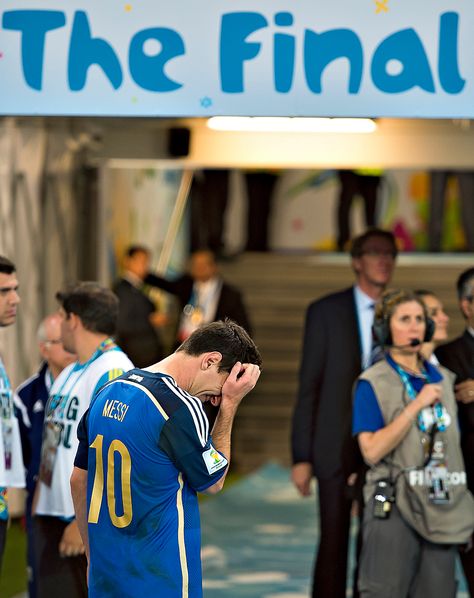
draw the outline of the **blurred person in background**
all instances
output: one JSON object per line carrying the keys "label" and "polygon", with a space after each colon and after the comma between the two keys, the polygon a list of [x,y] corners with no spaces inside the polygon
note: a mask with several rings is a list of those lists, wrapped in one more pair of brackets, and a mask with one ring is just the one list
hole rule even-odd
{"label": "blurred person in background", "polygon": [[439,361],[434,353],[436,346],[440,343],[447,341],[448,337],[448,333],[449,317],[444,310],[443,304],[437,296],[429,290],[420,289],[415,291],[416,296],[422,300],[426,308],[428,315],[433,321],[435,325],[433,336],[429,343],[424,343],[421,350],[423,357],[435,365],[439,365]]}
{"label": "blurred person in background", "polygon": [[[302,496],[309,496],[311,479],[316,476],[318,483],[320,538],[314,570],[313,598],[345,598],[351,511],[354,499],[362,510],[361,477],[363,462],[356,442],[351,436],[352,406],[352,386],[358,375],[379,357],[381,349],[372,340],[372,326],[375,305],[392,276],[398,252],[393,233],[374,228],[355,238],[351,248],[352,267],[356,278],[355,284],[346,289],[319,299],[309,306],[306,317],[298,393],[293,417],[292,434],[292,481]],[[353,596],[357,596],[356,585]]]}
{"label": "blurred person in background", "polygon": [[363,457],[369,467],[364,487],[363,541],[359,572],[359,590],[362,598],[396,597],[401,598],[445,598],[456,594],[455,564],[458,546],[467,543],[474,528],[474,500],[467,488],[457,420],[457,406],[453,391],[452,373],[442,367],[438,368],[424,359],[422,353],[423,344],[431,341],[435,326],[421,300],[414,292],[395,290],[384,294],[376,308],[374,331],[381,345],[388,349],[384,359],[361,373],[355,387],[353,413],[353,434],[357,437]]}
{"label": "blurred person in background", "polygon": [[[190,257],[189,272],[175,280],[169,280],[150,273],[145,279],[146,283],[161,289],[177,297],[180,311],[179,321],[176,335],[175,348],[183,342],[196,330],[203,325],[228,318],[240,325],[251,335],[252,330],[245,306],[240,292],[237,288],[223,280],[220,274],[214,253],[207,249],[201,249],[193,252]],[[212,426],[218,413],[218,408],[207,402],[204,408]]]}
{"label": "blurred person in background", "polygon": [[[24,487],[25,483],[19,427],[17,419],[14,413],[13,393],[9,379],[5,369],[2,357],[0,356],[0,501],[0,568],[5,547],[8,517],[7,487]],[[16,322],[17,310],[20,299],[18,292],[18,283],[15,265],[6,257],[0,256],[0,327],[8,327]]]}
{"label": "blurred person in background", "polygon": [[61,334],[61,317],[55,312],[43,319],[38,329],[37,336],[39,351],[43,361],[39,371],[24,382],[16,389],[14,396],[15,413],[19,422],[23,457],[26,474],[26,490],[27,494],[25,514],[26,518],[27,540],[28,592],[30,598],[36,598],[36,574],[34,558],[34,536],[31,513],[32,503],[38,477],[41,453],[42,437],[45,407],[52,384],[62,370],[76,359],[75,355],[65,350],[62,343]]}
{"label": "blurred person in background", "polygon": [[119,299],[119,314],[117,328],[117,343],[137,367],[144,367],[156,362],[163,358],[163,345],[159,329],[167,323],[167,316],[157,310],[155,304],[146,294],[144,280],[149,271],[150,265],[150,252],[145,246],[132,245],[125,252],[123,277],[115,283],[113,290]]}
{"label": "blurred person in background", "polygon": [[75,517],[69,481],[78,444],[77,429],[80,420],[98,390],[105,384],[132,368],[133,364],[113,340],[116,329],[119,307],[117,298],[112,291],[92,282],[79,282],[57,293],[56,297],[60,306],[59,311],[62,343],[65,349],[76,354],[76,360],[65,368],[53,382],[45,409],[39,476],[32,507],[35,545],[34,549],[37,572],[37,589],[39,598],[85,598],[87,594],[86,570],[87,566],[83,545]]}
{"label": "blurred person in background", "polygon": [[181,313],[176,339],[177,346],[186,339],[200,326],[214,321],[223,320],[227,317],[240,325],[250,334],[252,332],[248,316],[239,290],[225,281],[220,274],[214,253],[206,249],[201,249],[191,253],[189,265],[189,272],[174,280],[169,280],[150,273],[145,279],[146,283],[161,289],[177,297]]}
{"label": "blurred person in background", "polygon": [[[467,481],[470,491],[474,494],[474,266],[461,273],[457,282],[457,290],[460,309],[465,320],[466,326],[464,333],[452,341],[437,348],[435,352],[439,362],[456,374],[455,387],[455,394],[458,402],[459,420],[461,432],[461,445],[466,466]],[[461,558],[471,596],[474,597],[474,535],[472,536],[470,549],[461,551]]]}
{"label": "blurred person in background", "polygon": [[371,168],[351,170],[339,170],[338,175],[340,186],[338,198],[337,215],[337,247],[339,251],[345,251],[351,236],[350,229],[350,215],[352,203],[356,196],[363,198],[365,221],[367,227],[372,227],[376,226],[377,202],[382,179],[382,169]]}

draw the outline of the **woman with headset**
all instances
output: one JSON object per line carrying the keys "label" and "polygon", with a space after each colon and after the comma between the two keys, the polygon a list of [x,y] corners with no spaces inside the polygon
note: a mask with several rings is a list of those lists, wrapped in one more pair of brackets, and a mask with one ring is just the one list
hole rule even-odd
{"label": "woman with headset", "polygon": [[363,542],[359,574],[359,590],[362,598],[426,598],[448,598],[456,596],[455,561],[458,545],[467,542],[474,527],[474,500],[466,488],[466,479],[456,423],[456,406],[450,373],[424,360],[420,353],[422,344],[431,341],[435,325],[428,316],[424,304],[416,294],[401,289],[385,293],[376,308],[373,333],[385,350],[385,358],[362,373],[355,385],[353,413],[353,433],[357,436],[362,455],[369,466],[364,487],[365,505],[363,527]]}

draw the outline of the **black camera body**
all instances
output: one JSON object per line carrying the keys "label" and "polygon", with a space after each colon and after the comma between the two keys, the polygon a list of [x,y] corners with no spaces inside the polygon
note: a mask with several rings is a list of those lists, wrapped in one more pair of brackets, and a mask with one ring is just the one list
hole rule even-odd
{"label": "black camera body", "polygon": [[392,481],[388,479],[382,479],[377,482],[376,488],[374,494],[374,502],[373,513],[375,518],[382,519],[388,519],[392,509],[392,505],[395,501],[395,487]]}

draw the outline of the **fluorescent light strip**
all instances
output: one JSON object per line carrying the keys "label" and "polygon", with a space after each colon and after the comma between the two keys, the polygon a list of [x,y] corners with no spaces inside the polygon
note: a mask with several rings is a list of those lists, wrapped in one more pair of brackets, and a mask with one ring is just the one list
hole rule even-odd
{"label": "fluorescent light strip", "polygon": [[208,119],[206,125],[211,129],[221,131],[266,132],[332,133],[370,133],[376,131],[377,125],[373,120],[365,118],[339,118],[285,117],[230,117],[216,116]]}

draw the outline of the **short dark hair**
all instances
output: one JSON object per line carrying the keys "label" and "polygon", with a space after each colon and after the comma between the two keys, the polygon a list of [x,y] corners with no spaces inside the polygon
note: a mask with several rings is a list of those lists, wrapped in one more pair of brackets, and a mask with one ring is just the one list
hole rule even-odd
{"label": "short dark hair", "polygon": [[474,266],[461,273],[457,281],[457,288],[458,296],[459,300],[472,296],[474,283]]}
{"label": "short dark hair", "polygon": [[0,256],[0,273],[9,274],[16,272],[16,268],[14,264],[7,258],[3,256]]}
{"label": "short dark hair", "polygon": [[218,321],[207,324],[199,328],[191,334],[189,338],[180,345],[176,351],[178,352],[182,351],[191,356],[198,356],[204,353],[212,351],[216,351],[222,353],[222,360],[219,365],[219,371],[225,371],[230,372],[236,362],[256,364],[260,366],[262,362],[261,356],[255,344],[243,327],[228,318],[223,321]]}
{"label": "short dark hair", "polygon": [[144,253],[148,255],[150,255],[150,251],[146,246],[142,245],[135,244],[128,247],[125,253],[126,257],[133,257],[135,254],[140,253]]}
{"label": "short dark hair", "polygon": [[91,332],[112,335],[115,333],[117,324],[119,307],[119,301],[117,297],[111,290],[101,286],[95,282],[78,282],[57,293],[56,298],[68,316],[71,312],[80,318],[85,329]]}
{"label": "short dark hair", "polygon": [[395,237],[392,232],[379,228],[373,227],[370,228],[362,234],[356,237],[352,240],[350,253],[353,258],[361,257],[364,252],[364,247],[369,240],[375,237],[383,238],[392,244],[394,257],[398,255],[398,250]]}

